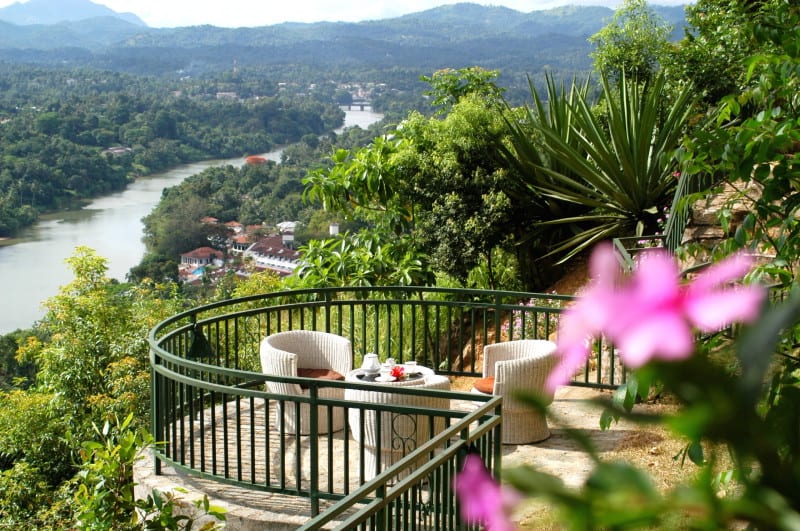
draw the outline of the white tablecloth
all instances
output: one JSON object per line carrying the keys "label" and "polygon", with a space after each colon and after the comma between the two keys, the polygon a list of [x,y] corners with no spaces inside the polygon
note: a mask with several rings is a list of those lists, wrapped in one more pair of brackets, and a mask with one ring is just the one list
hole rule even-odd
{"label": "white tablecloth", "polygon": [[[432,434],[428,416],[398,413],[384,412],[380,418],[380,430],[378,426],[378,416],[375,410],[364,409],[363,415],[365,458],[365,479],[370,480],[379,472],[393,464],[431,438],[433,434],[444,429],[445,425],[444,419],[435,419]],[[434,371],[426,367],[417,367],[423,377],[414,379],[401,379],[391,382],[376,382],[369,384],[376,390],[349,389],[345,390],[345,400],[366,404],[400,405],[421,408],[449,409],[449,400],[442,398],[391,393],[392,389],[400,386],[407,387],[419,387],[444,390],[450,390],[450,382],[446,376],[436,375]],[[354,439],[358,442],[362,442],[361,425],[362,409],[350,408],[348,416],[349,426]],[[357,376],[364,372],[358,369],[346,374],[346,381],[365,383],[364,379]]]}

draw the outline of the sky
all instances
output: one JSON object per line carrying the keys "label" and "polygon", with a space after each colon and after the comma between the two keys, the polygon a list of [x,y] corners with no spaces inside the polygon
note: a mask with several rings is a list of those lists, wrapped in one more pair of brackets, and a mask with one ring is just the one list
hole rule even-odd
{"label": "sky", "polygon": [[[134,13],[150,27],[176,27],[209,24],[220,27],[247,27],[271,25],[283,22],[297,22],[342,21],[353,22],[389,18],[420,11],[446,4],[452,4],[465,1],[485,5],[503,6],[526,13],[569,4],[578,5],[601,5],[615,9],[621,4],[621,0],[494,0],[490,1],[470,0],[281,0],[274,2],[256,2],[252,0],[91,0],[95,3],[104,5],[116,11]],[[690,0],[650,0],[650,4],[677,5],[688,4]],[[0,0],[0,8],[16,3],[21,0]]]}

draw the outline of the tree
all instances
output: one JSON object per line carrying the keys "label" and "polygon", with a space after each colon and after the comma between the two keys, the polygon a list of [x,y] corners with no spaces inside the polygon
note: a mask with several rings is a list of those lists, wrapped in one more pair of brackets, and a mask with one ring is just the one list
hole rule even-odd
{"label": "tree", "polygon": [[687,162],[686,171],[693,176],[722,176],[741,192],[732,199],[752,206],[751,212],[735,226],[722,219],[733,235],[716,251],[726,253],[739,247],[769,259],[771,263],[767,271],[773,278],[788,284],[795,283],[800,260],[800,225],[797,220],[800,209],[800,128],[798,120],[800,105],[797,98],[800,83],[800,7],[788,1],[776,0],[756,4],[748,29],[750,46],[760,52],[744,60],[747,72],[742,79],[743,89],[722,99],[712,110],[715,121],[686,142]]}
{"label": "tree", "polygon": [[666,61],[668,69],[674,76],[687,79],[695,85],[707,104],[714,105],[725,96],[744,90],[748,68],[746,59],[762,51],[773,52],[777,51],[769,41],[753,38],[753,26],[756,21],[764,16],[785,17],[792,3],[785,0],[699,0],[687,6],[687,21],[689,28],[677,47]]}
{"label": "tree", "polygon": [[661,19],[648,5],[646,0],[625,0],[622,6],[616,10],[610,23],[588,39],[596,48],[590,55],[594,62],[595,71],[612,81],[619,81],[624,78],[646,82],[654,76],[670,47],[668,40],[672,28]]}
{"label": "tree", "polygon": [[175,194],[165,194],[154,210],[143,219],[144,227],[144,239],[149,252],[169,258],[177,261],[180,255],[196,248],[209,245],[208,236],[213,232],[214,228],[201,222],[202,218],[210,214],[212,210],[208,202],[197,195],[192,195],[185,197]]}
{"label": "tree", "polygon": [[107,261],[88,248],[80,246],[67,261],[75,275],[73,281],[61,288],[58,294],[45,302],[47,312],[39,325],[50,340],[41,342],[37,348],[29,348],[26,356],[34,358],[39,368],[36,388],[54,393],[65,408],[73,413],[69,416],[75,436],[91,436],[91,422],[102,423],[115,413],[123,417],[132,412],[136,413],[136,421],[145,424],[148,414],[149,376],[147,334],[150,328],[167,315],[177,311],[176,294],[169,286],[154,284],[121,290],[117,284],[106,276]]}
{"label": "tree", "polygon": [[[463,95],[443,119],[425,117],[418,113],[411,113],[392,134],[392,140],[379,137],[369,146],[355,152],[340,150],[333,155],[333,167],[312,173],[305,181],[308,186],[306,197],[340,213],[348,219],[356,219],[367,225],[372,237],[362,233],[357,236],[358,242],[370,241],[373,250],[380,248],[383,258],[393,257],[413,266],[409,270],[421,267],[420,272],[433,269],[453,276],[464,283],[471,269],[480,264],[488,264],[489,278],[492,283],[492,251],[507,240],[514,231],[508,228],[512,220],[509,201],[498,184],[505,178],[502,161],[494,147],[499,143],[503,126],[499,107],[487,107],[481,96],[485,93],[482,88],[478,93]],[[334,246],[337,253],[356,248],[354,240],[350,245]],[[305,250],[317,256],[334,248],[315,248]],[[361,255],[347,262],[353,266],[364,262],[365,256]],[[312,268],[303,267],[300,274],[309,274]],[[432,279],[427,272],[420,279]],[[325,267],[323,261],[315,270]]]}
{"label": "tree", "polygon": [[30,336],[20,343],[18,356],[21,362],[35,363],[39,370],[31,387],[24,391],[16,391],[0,395],[0,458],[4,472],[0,476],[0,526],[19,528],[66,528],[71,526],[71,505],[67,502],[76,485],[68,480],[75,474],[79,445],[95,436],[92,425],[129,417],[131,429],[139,430],[147,425],[149,413],[149,364],[147,334],[156,323],[180,311],[181,303],[174,285],[121,286],[106,276],[106,260],[87,248],[81,247],[67,260],[75,279],[46,301],[47,313]]}
{"label": "tree", "polygon": [[468,95],[476,95],[482,99],[486,105],[492,106],[500,103],[504,89],[497,86],[494,80],[500,75],[498,70],[486,70],[480,67],[474,66],[460,69],[446,69],[438,70],[430,76],[421,76],[421,80],[429,84],[431,88],[424,93],[432,98],[432,106],[438,107],[436,114],[441,115],[446,114],[464,97]]}

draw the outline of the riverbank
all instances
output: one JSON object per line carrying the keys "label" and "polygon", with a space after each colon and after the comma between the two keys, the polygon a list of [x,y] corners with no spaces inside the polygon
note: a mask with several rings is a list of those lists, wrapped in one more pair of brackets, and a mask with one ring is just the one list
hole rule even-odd
{"label": "riverbank", "polygon": [[[163,189],[174,186],[209,167],[221,165],[244,165],[243,156],[234,159],[210,160],[180,166],[169,171],[137,178],[122,191],[94,199],[80,209],[46,214],[33,226],[18,237],[0,241],[0,278],[3,278],[5,303],[0,309],[0,334],[6,334],[15,330],[29,328],[44,315],[40,303],[58,293],[59,288],[73,280],[64,260],[73,255],[77,246],[87,246],[108,261],[108,276],[123,281],[131,268],[139,263],[146,250],[142,241],[143,231],[142,218],[150,213],[160,200]],[[365,127],[381,118],[377,113],[347,112],[346,127],[357,126]],[[284,146],[261,155],[279,163]]]}

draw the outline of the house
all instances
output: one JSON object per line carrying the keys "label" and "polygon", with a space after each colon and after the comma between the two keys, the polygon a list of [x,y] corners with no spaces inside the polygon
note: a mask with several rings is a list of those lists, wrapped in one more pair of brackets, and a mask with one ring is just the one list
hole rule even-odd
{"label": "house", "polygon": [[224,224],[227,229],[234,232],[236,234],[242,233],[244,230],[244,225],[237,221],[229,221]]}
{"label": "house", "polygon": [[300,253],[299,252],[284,245],[284,237],[279,234],[274,234],[259,240],[253,244],[245,251],[244,256],[252,259],[254,264],[258,269],[274,271],[282,275],[289,275],[296,269],[299,264]]}
{"label": "house", "polygon": [[209,265],[223,266],[224,262],[224,253],[216,249],[209,247],[201,247],[185,253],[181,254],[181,265],[199,267]]}
{"label": "house", "polygon": [[229,239],[230,247],[230,252],[240,254],[245,252],[252,244],[253,242],[249,234],[237,234]]}

